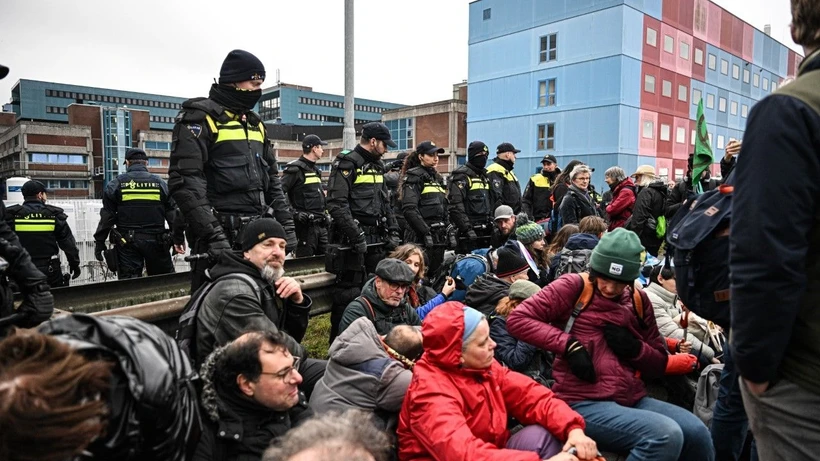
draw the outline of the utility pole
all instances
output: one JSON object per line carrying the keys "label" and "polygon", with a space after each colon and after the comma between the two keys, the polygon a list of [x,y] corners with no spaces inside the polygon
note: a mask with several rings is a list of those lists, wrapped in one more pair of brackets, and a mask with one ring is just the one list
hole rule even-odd
{"label": "utility pole", "polygon": [[345,37],[344,41],[345,47],[345,54],[344,117],[343,140],[343,148],[351,150],[355,147],[356,142],[354,124],[354,0],[345,0],[345,24],[344,29]]}

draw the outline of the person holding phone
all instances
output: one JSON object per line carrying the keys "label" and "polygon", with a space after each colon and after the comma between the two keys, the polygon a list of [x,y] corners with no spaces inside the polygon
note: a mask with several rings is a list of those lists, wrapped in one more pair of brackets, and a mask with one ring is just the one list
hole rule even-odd
{"label": "person holding phone", "polygon": [[434,290],[429,287],[422,284],[421,281],[425,274],[426,268],[424,253],[422,249],[418,246],[413,244],[406,244],[398,247],[388,256],[405,262],[415,274],[415,278],[413,283],[408,290],[407,296],[410,306],[414,308],[422,320],[431,311],[436,307],[446,301],[456,288],[455,282],[452,277],[447,276],[441,293],[436,294]]}

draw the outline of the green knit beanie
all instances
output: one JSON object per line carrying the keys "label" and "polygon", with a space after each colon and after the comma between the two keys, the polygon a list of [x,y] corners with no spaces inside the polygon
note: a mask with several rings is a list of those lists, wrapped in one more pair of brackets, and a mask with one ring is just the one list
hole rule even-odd
{"label": "green knit beanie", "polygon": [[508,296],[512,299],[526,300],[540,291],[541,287],[534,283],[527,280],[517,280],[511,285]]}
{"label": "green knit beanie", "polygon": [[525,245],[530,244],[545,237],[545,233],[542,226],[529,220],[528,216],[524,213],[520,213],[516,218],[516,229],[515,231],[517,240]]}
{"label": "green knit beanie", "polygon": [[637,279],[646,256],[645,249],[641,244],[638,236],[633,232],[620,227],[611,232],[605,233],[593,250],[590,260],[590,267],[604,277],[618,281],[630,283]]}

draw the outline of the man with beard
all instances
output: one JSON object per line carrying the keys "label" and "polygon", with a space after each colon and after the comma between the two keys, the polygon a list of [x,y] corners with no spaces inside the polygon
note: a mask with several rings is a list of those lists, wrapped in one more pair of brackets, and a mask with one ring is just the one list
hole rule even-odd
{"label": "man with beard", "polygon": [[250,220],[262,215],[274,217],[286,230],[288,250],[294,250],[297,244],[292,217],[287,200],[283,194],[276,162],[262,120],[252,110],[262,95],[261,87],[265,78],[265,68],[256,56],[244,50],[232,50],[225,59],[220,70],[219,82],[212,85],[208,98],[195,98],[184,102],[173,132],[168,184],[170,193],[182,212],[194,254],[208,253],[210,258],[192,263],[191,293],[195,291],[204,281],[205,270],[216,262],[220,253],[232,249],[239,249],[241,232]]}
{"label": "man with beard", "polygon": [[195,360],[197,368],[215,348],[231,341],[250,330],[283,332],[288,350],[302,361],[298,370],[305,379],[300,389],[309,396],[315,384],[324,372],[325,361],[308,359],[305,349],[299,344],[307,328],[311,299],[301,291],[299,283],[291,277],[284,277],[286,234],[281,224],[270,218],[261,218],[248,224],[241,242],[241,254],[231,251],[221,252],[218,263],[206,273],[210,283],[202,288],[208,289],[197,312]]}
{"label": "man with beard", "polygon": [[386,335],[396,325],[421,326],[421,321],[414,308],[409,305],[405,298],[408,289],[415,279],[415,275],[405,262],[393,258],[388,258],[379,262],[375,270],[376,276],[368,281],[362,289],[362,294],[351,302],[344,311],[339,328],[340,334],[358,318],[366,317],[373,322],[379,335]]}

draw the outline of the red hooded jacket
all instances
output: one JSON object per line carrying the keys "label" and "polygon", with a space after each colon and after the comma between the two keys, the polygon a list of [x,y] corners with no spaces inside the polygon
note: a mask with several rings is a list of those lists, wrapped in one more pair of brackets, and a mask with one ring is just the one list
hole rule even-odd
{"label": "red hooded jacket", "polygon": [[400,415],[398,431],[399,460],[539,461],[538,453],[504,449],[510,436],[507,428],[508,412],[524,425],[540,424],[560,440],[565,441],[570,430],[585,427],[582,417],[571,409],[548,389],[523,375],[506,369],[495,360],[489,369],[469,370],[460,367],[464,325],[463,304],[459,302],[448,302],[439,306],[426,317],[422,327],[424,354],[414,367],[412,380],[407,392]]}
{"label": "red hooded jacket", "polygon": [[612,200],[606,208],[610,223],[607,230],[612,231],[617,228],[622,227],[631,215],[636,200],[637,190],[632,178],[628,177],[617,185],[613,190],[613,196]]}
{"label": "red hooded jacket", "polygon": [[[651,302],[645,293],[641,292],[643,303],[643,321],[639,322],[629,289],[625,289],[618,299],[606,299],[596,289],[589,304],[577,317],[570,334],[564,333],[564,328],[582,291],[582,278],[576,274],[567,274],[557,279],[518,306],[507,318],[507,328],[511,335],[534,346],[553,352],[556,356],[553,366],[553,377],[556,381],[552,389],[558,397],[570,403],[588,400],[613,401],[621,405],[631,407],[647,394],[645,386],[639,375],[638,371],[648,376],[659,377],[664,375],[668,358],[665,343],[658,330]],[[607,323],[625,327],[643,342],[639,356],[627,362],[619,359],[606,343],[603,328]],[[563,355],[570,337],[574,337],[582,343],[590,355],[597,374],[597,383],[588,383],[573,375]]]}

